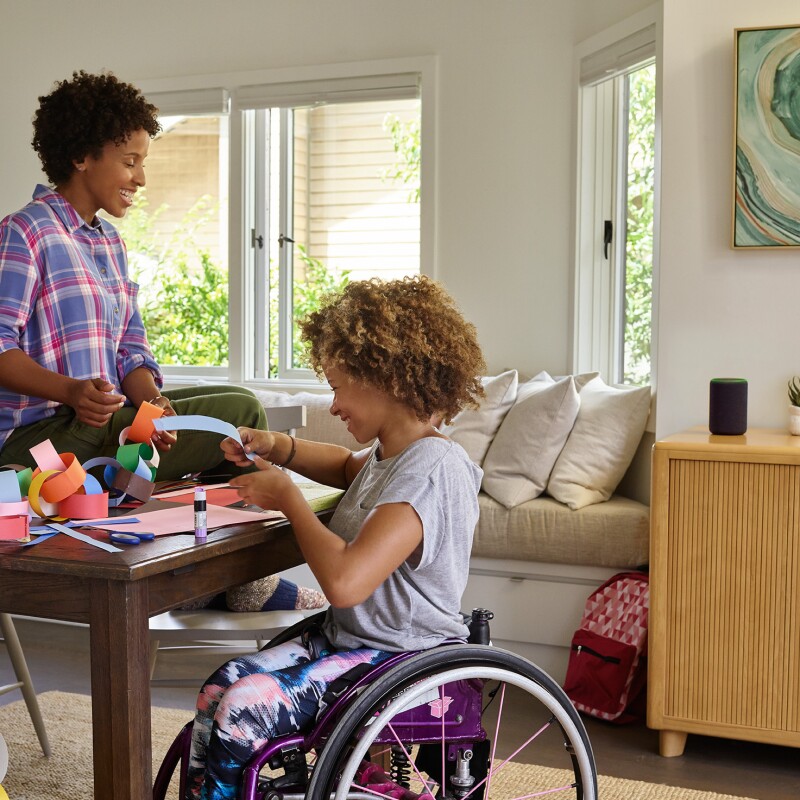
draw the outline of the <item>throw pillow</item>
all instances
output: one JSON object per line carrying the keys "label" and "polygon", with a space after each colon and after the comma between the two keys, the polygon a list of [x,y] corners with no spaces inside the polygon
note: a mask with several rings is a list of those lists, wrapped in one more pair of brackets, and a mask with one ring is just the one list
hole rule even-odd
{"label": "throw pillow", "polygon": [[476,465],[481,466],[491,443],[506,414],[513,404],[516,397],[518,385],[518,374],[516,370],[510,370],[496,376],[481,378],[485,396],[478,409],[465,409],[456,416],[449,425],[443,425],[440,431],[462,446],[470,458]]}
{"label": "throw pillow", "polygon": [[575,424],[550,476],[546,492],[574,510],[609,499],[631,462],[645,429],[650,407],[650,387],[633,388],[609,386],[599,377],[594,377],[579,388],[580,406]]}
{"label": "throw pillow", "polygon": [[556,382],[546,371],[519,386],[516,401],[505,417],[490,447],[483,464],[484,474],[482,489],[508,509],[539,496],[545,490],[550,474],[575,422],[579,407],[579,395],[571,375]]}

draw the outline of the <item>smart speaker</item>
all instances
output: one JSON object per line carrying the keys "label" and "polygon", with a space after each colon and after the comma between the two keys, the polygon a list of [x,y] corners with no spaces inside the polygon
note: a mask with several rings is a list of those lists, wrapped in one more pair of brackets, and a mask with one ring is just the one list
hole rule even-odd
{"label": "smart speaker", "polygon": [[709,412],[709,428],[711,433],[717,435],[740,435],[745,433],[747,429],[747,405],[748,385],[746,379],[738,378],[715,378],[710,381]]}

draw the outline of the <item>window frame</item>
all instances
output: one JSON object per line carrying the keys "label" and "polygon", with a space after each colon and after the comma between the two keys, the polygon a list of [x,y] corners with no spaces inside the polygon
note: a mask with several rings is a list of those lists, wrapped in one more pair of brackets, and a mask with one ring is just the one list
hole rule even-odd
{"label": "window frame", "polygon": [[[137,84],[146,97],[201,100],[216,97],[219,92],[232,99],[229,112],[228,195],[229,347],[228,367],[164,366],[165,382],[175,385],[197,384],[210,381],[265,388],[300,389],[320,385],[310,370],[285,369],[286,359],[290,357],[291,340],[282,329],[281,377],[269,378],[258,367],[256,353],[266,346],[266,326],[268,253],[266,235],[262,261],[254,257],[249,232],[256,227],[256,206],[249,188],[259,167],[254,161],[249,143],[256,134],[247,120],[241,102],[253,88],[273,87],[286,92],[287,102],[293,99],[290,91],[293,84],[300,87],[328,81],[334,88],[351,83],[363,83],[367,93],[371,82],[381,85],[392,75],[416,74],[420,87],[421,147],[425,155],[420,174],[420,273],[436,278],[435,196],[437,56],[419,56],[406,58],[172,78],[141,80]],[[292,327],[287,312],[288,289],[282,270],[281,325]],[[219,112],[200,103],[194,113]],[[291,274],[291,268],[282,264],[281,269]],[[258,307],[264,309],[264,316],[258,314]]]}
{"label": "window frame", "polygon": [[[660,63],[658,25],[655,9],[647,9],[576,47],[577,119],[576,186],[573,293],[572,368],[576,374],[597,371],[611,384],[623,381],[624,343],[627,172],[627,110],[625,84],[627,74],[650,63]],[[657,81],[656,89],[655,174],[654,201],[650,384],[653,388],[656,382],[657,292],[660,164],[659,85]],[[614,227],[608,260],[603,255],[604,220],[611,220]]]}

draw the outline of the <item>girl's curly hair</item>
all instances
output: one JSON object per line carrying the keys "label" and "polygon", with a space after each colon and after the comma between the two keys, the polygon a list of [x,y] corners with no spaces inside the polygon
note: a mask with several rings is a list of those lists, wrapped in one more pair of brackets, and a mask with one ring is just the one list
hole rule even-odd
{"label": "girl's curly hair", "polygon": [[73,72],[72,80],[58,81],[50,94],[39,97],[39,106],[33,120],[34,133],[32,144],[40,159],[44,171],[54,187],[68,181],[74,170],[74,162],[83,160],[87,156],[99,158],[105,145],[110,142],[121,144],[134,132],[143,129],[153,138],[161,129],[157,117],[157,108],[148,102],[136,87],[120,81],[111,73],[92,75],[82,70]]}
{"label": "girl's curly hair", "polygon": [[484,394],[480,378],[485,368],[475,326],[465,320],[452,299],[438,283],[424,276],[387,281],[376,279],[352,282],[339,293],[326,297],[321,308],[299,322],[311,366],[321,376],[324,367],[337,367],[356,380],[378,388],[413,409],[418,419],[425,421],[438,415],[447,423],[464,407],[476,407]]}

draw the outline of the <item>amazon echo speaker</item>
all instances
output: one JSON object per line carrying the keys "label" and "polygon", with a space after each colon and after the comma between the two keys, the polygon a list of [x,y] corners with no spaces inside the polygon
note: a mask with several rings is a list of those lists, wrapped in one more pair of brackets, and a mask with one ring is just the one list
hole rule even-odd
{"label": "amazon echo speaker", "polygon": [[747,429],[747,407],[748,385],[746,379],[738,378],[715,378],[710,381],[709,410],[709,428],[711,433],[717,435],[743,435]]}

